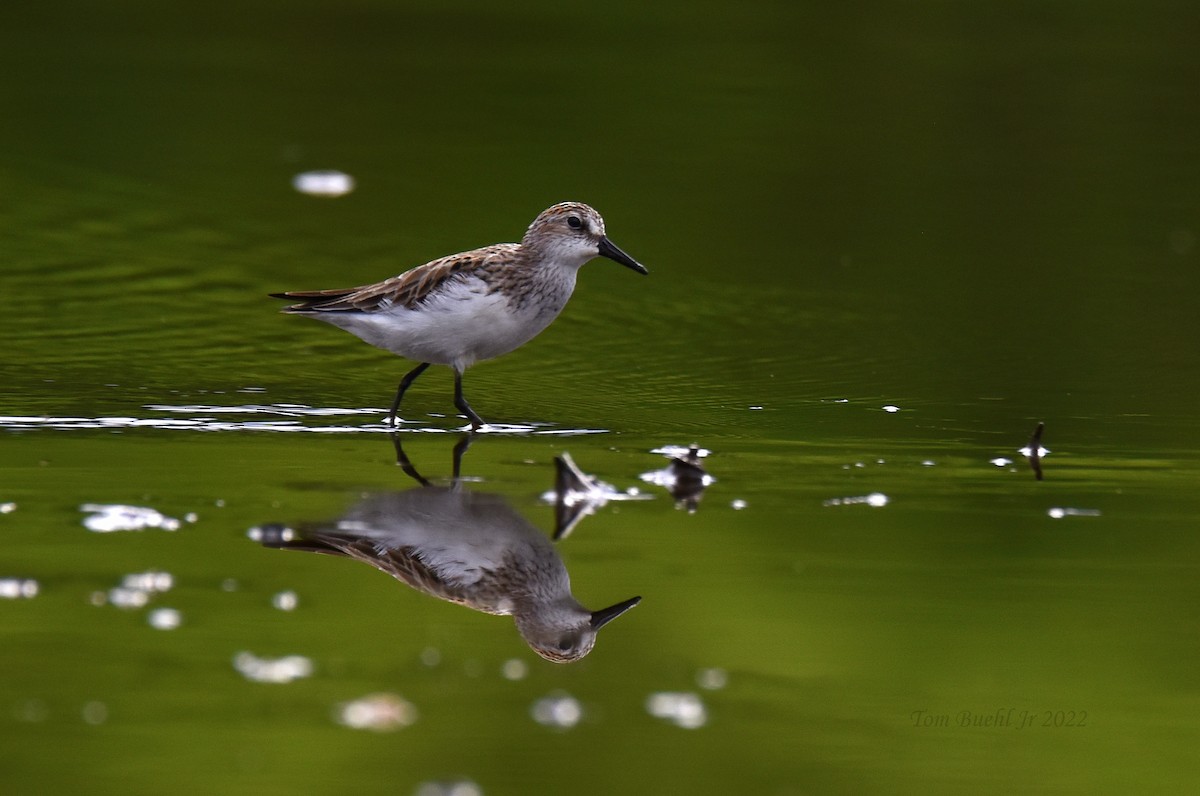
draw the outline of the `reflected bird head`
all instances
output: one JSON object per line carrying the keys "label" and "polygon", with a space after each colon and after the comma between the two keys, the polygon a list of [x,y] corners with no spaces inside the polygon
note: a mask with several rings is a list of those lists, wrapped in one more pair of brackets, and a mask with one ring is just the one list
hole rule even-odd
{"label": "reflected bird head", "polygon": [[518,630],[528,645],[542,658],[557,663],[567,663],[577,661],[590,653],[594,646],[599,629],[640,602],[640,595],[591,613],[576,607],[564,605],[561,611],[550,612],[543,610],[529,613],[523,612],[514,615]]}

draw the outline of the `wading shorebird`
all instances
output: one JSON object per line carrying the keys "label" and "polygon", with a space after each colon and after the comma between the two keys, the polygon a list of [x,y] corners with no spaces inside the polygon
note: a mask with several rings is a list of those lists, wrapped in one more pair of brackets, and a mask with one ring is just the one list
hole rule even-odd
{"label": "wading shorebird", "polygon": [[579,268],[600,255],[645,275],[647,269],[607,239],[603,217],[589,205],[565,201],[542,211],[527,229],[521,243],[501,243],[437,259],[379,283],[354,288],[274,293],[270,296],[297,301],[282,311],[324,321],[347,331],[370,344],[419,363],[401,379],[387,419],[396,426],[402,397],[413,381],[432,364],[447,365],[454,370],[455,405],[475,431],[486,424],[463,396],[462,373],[475,362],[498,357],[523,345],[546,328],[561,312],[573,292]]}

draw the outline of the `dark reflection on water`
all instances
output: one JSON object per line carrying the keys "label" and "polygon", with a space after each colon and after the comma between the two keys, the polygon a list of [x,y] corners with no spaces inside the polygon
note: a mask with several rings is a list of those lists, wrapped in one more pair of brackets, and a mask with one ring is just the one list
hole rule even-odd
{"label": "dark reflection on water", "polygon": [[661,470],[643,474],[642,480],[665,487],[675,501],[677,508],[685,509],[690,513],[695,513],[704,492],[716,479],[707,472],[703,464],[703,459],[709,452],[693,444],[685,450],[677,451],[667,448],[656,451],[669,457],[670,463]]}
{"label": "dark reflection on water", "polygon": [[1018,451],[1026,457],[1035,475],[1036,480],[1043,480],[1044,475],[1042,467],[1042,459],[1049,451],[1041,446],[1041,441],[1044,430],[1044,422],[1039,422],[1034,431],[1027,446]]}
{"label": "dark reflection on water", "polygon": [[402,448],[398,435],[393,435],[400,467],[421,486],[417,488],[372,496],[358,503],[336,521],[291,528],[278,525],[262,525],[252,536],[265,546],[343,556],[367,563],[424,593],[486,613],[513,616],[518,632],[533,651],[549,661],[564,663],[579,660],[591,652],[600,628],[641,601],[637,596],[593,612],[585,608],[572,596],[567,569],[552,542],[510,506],[502,496],[468,490],[459,477],[461,459],[472,439],[465,435],[454,448],[454,476],[449,486],[435,486],[412,465]]}

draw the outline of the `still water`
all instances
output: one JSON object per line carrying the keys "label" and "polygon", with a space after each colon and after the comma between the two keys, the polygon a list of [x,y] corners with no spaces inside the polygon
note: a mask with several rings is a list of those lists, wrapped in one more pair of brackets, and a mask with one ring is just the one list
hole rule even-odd
{"label": "still water", "polygon": [[[1197,344],[1200,130],[1193,20],[1178,19],[1174,4],[852,4],[824,10],[796,4],[425,6],[376,2],[105,4],[62,1],[6,11],[0,29],[0,250],[5,301],[0,421],[0,791],[7,793],[1065,793],[1190,792],[1200,734]],[[651,269],[643,278],[602,259],[586,266],[565,314],[535,342],[466,374],[471,405],[498,428],[462,442],[447,370],[434,368],[411,389],[395,436],[381,422],[406,363],[326,326],[280,315],[266,293],[371,283],[443,254],[519,237],[538,210],[567,198],[595,205],[615,242]],[[263,530],[302,534],[349,527],[376,534],[356,550],[380,553],[378,533],[450,526],[525,571],[565,572],[582,616],[622,605],[573,663],[546,661],[495,598],[421,587],[420,566],[380,542],[392,565],[265,547]],[[707,480],[684,496],[669,491],[670,457],[696,444]],[[354,189],[334,199],[296,191],[295,175],[322,168],[351,175]],[[554,492],[563,453],[590,479],[562,506]],[[1020,450],[1044,421],[1041,481]]]}

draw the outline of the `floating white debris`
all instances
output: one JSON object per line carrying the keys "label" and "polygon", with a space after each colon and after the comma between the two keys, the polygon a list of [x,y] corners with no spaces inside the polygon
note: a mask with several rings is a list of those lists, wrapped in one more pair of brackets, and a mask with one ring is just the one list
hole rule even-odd
{"label": "floating white debris", "polygon": [[14,714],[17,719],[22,721],[34,723],[45,721],[49,715],[49,711],[47,706],[41,699],[29,699],[15,706]]}
{"label": "floating white debris", "polygon": [[463,780],[439,781],[426,781],[419,784],[413,796],[483,796],[482,788],[473,781],[465,779]]}
{"label": "floating white debris", "polygon": [[662,455],[669,458],[685,458],[692,456],[699,458],[705,458],[711,455],[711,450],[694,446],[669,445],[665,445],[658,448],[652,449],[650,453]]}
{"label": "floating white debris", "polygon": [[1001,468],[1009,466],[1013,464],[1013,460],[1003,457],[997,457],[990,460],[991,464],[997,467],[1001,467]]}
{"label": "floating white debris", "polygon": [[934,460],[930,460],[926,459],[928,460],[923,460],[920,464],[925,467],[931,467],[936,466],[936,462]]}
{"label": "floating white debris", "polygon": [[1017,450],[1019,453],[1028,458],[1036,456],[1036,457],[1041,458],[1052,452],[1050,450],[1040,445],[1036,449],[1031,446],[1027,445]]}
{"label": "floating white debris", "polygon": [[264,544],[280,544],[294,541],[298,538],[295,530],[280,524],[267,524],[260,526],[253,526],[247,529],[246,535],[250,540]]}
{"label": "floating white debris", "polygon": [[414,705],[398,695],[391,693],[376,693],[348,702],[338,704],[334,711],[334,720],[341,725],[354,729],[363,729],[378,732],[392,731],[410,726],[417,721],[418,713]]}
{"label": "floating white debris", "polygon": [[107,603],[122,609],[138,609],[146,606],[154,595],[168,591],[173,587],[173,575],[163,571],[149,571],[141,573],[132,573],[123,577],[121,583],[107,592],[95,592],[91,597],[91,604],[101,606]]}
{"label": "floating white debris", "polygon": [[741,510],[745,509],[748,505],[747,501],[743,499],[734,499],[730,504],[732,509],[737,510]]}
{"label": "floating white debris", "polygon": [[105,703],[93,700],[86,703],[83,707],[81,713],[84,722],[93,726],[103,724],[108,719],[108,709]]}
{"label": "floating white debris", "polygon": [[716,690],[723,689],[728,684],[728,674],[725,669],[717,667],[710,667],[699,670],[696,675],[696,681],[698,686],[706,690]]}
{"label": "floating white debris", "polygon": [[1061,507],[1051,507],[1047,512],[1050,517],[1056,519],[1060,519],[1069,516],[1085,516],[1090,517],[1101,516],[1101,511],[1097,509],[1088,509]]}
{"label": "floating white debris", "polygon": [[121,586],[128,589],[139,590],[154,593],[163,593],[173,588],[173,576],[167,571],[151,571],[128,574],[122,580]]}
{"label": "floating white debris", "polygon": [[233,665],[246,679],[257,682],[286,683],[312,675],[313,669],[311,660],[301,655],[292,655],[274,659],[260,658],[249,652],[244,651],[238,653],[233,660]]}
{"label": "floating white debris", "polygon": [[271,597],[272,606],[278,610],[285,611],[294,611],[298,606],[298,596],[295,591],[287,590],[277,593]]}
{"label": "floating white debris", "polygon": [[536,701],[531,708],[531,715],[539,724],[564,729],[574,727],[583,717],[583,709],[579,701],[572,696],[564,692],[558,691]]}
{"label": "floating white debris", "polygon": [[513,658],[505,661],[502,667],[501,671],[504,678],[511,681],[523,680],[528,674],[528,666],[526,662],[520,659]]}
{"label": "floating white debris", "polygon": [[327,197],[337,197],[345,195],[354,190],[355,184],[354,178],[343,172],[336,170],[314,170],[297,174],[293,178],[292,185],[296,191],[309,195]]}
{"label": "floating white debris", "polygon": [[17,504],[14,502],[5,502],[0,504],[0,514],[6,514],[11,513],[17,509]]}
{"label": "floating white debris", "polygon": [[902,410],[899,407],[891,404],[882,406],[882,410],[888,413],[896,413]]}
{"label": "floating white debris", "polygon": [[823,506],[832,506],[864,504],[874,507],[882,507],[887,505],[889,501],[888,495],[881,493],[875,492],[861,496],[855,496],[829,499],[823,502]]}
{"label": "floating white debris", "polygon": [[148,528],[157,528],[175,532],[180,526],[180,520],[166,516],[154,509],[120,504],[100,504],[88,503],[80,506],[79,510],[89,514],[83,521],[83,525],[90,531],[101,533],[121,531],[139,531]]}
{"label": "floating white debris", "polygon": [[697,694],[690,692],[655,692],[648,696],[645,705],[647,711],[650,715],[667,720],[681,727],[689,729],[699,728],[707,723],[707,712],[703,702]]}
{"label": "floating white debris", "polygon": [[159,608],[150,612],[147,616],[147,620],[151,627],[161,630],[173,630],[178,628],[182,623],[182,615],[178,610],[171,608]]}
{"label": "floating white debris", "polygon": [[758,411],[763,409],[764,407],[761,405],[752,405],[747,408],[752,411]]}
{"label": "floating white debris", "polygon": [[29,599],[35,597],[39,592],[39,583],[35,579],[12,578],[2,578],[0,582],[0,598],[7,599]]}
{"label": "floating white debris", "polygon": [[113,587],[107,594],[106,601],[102,592],[98,599],[94,594],[92,600],[93,604],[102,605],[106,602],[121,609],[136,609],[144,607],[148,604],[150,597],[149,593],[143,590],[120,587]]}

